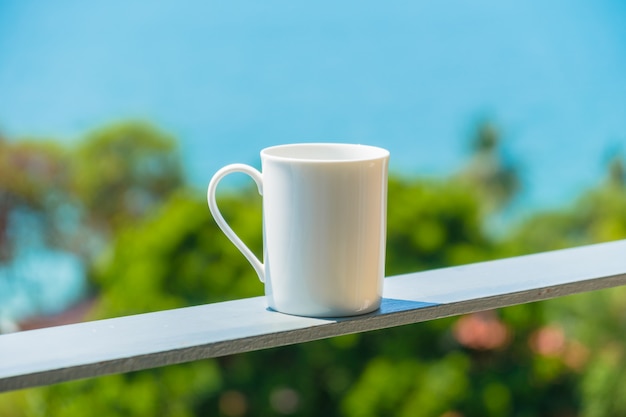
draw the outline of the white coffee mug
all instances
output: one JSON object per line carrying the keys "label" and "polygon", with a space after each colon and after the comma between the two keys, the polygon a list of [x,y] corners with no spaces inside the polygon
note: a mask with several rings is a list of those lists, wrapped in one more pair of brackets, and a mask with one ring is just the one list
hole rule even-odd
{"label": "white coffee mug", "polygon": [[[365,314],[378,309],[381,301],[384,273],[386,234],[388,151],[379,147],[351,144],[319,143],[304,143],[270,147],[261,151],[262,173],[245,164],[232,164],[221,169],[213,176],[208,187],[207,197],[210,210],[220,228],[250,262],[265,285],[265,293],[270,309],[289,314],[316,317],[335,317]],[[215,194],[218,183],[226,175],[234,172],[246,173],[253,178],[263,199],[264,264],[259,260],[233,231],[223,218],[217,206]]]}

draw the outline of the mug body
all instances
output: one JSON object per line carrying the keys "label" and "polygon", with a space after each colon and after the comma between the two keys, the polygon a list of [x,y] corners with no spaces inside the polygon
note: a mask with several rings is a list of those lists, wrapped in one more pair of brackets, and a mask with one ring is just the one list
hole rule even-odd
{"label": "mug body", "polygon": [[371,146],[342,144],[296,144],[272,147],[262,150],[265,290],[269,308],[288,314],[321,317],[334,317],[364,314],[378,309],[381,301],[384,274],[386,231],[388,151]]}

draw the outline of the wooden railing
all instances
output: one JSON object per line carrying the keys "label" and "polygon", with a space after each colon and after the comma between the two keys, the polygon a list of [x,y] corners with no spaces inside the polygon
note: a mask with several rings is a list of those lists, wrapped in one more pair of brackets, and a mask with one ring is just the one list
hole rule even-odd
{"label": "wooden railing", "polygon": [[443,317],[537,301],[577,293],[626,284],[626,240],[391,277],[385,280],[383,305],[380,310],[367,315],[340,319],[320,319],[291,316],[266,310],[264,297],[252,298],[23,332],[0,335],[0,392],[114,373],[120,373],[298,343],[352,333],[385,328],[436,319]]}

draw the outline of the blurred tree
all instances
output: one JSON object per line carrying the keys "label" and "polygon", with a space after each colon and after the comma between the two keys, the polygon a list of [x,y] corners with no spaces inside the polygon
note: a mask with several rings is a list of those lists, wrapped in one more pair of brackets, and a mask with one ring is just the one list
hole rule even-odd
{"label": "blurred tree", "polygon": [[37,237],[42,240],[53,241],[55,245],[64,246],[67,242],[64,232],[67,228],[62,213],[72,202],[70,186],[69,156],[64,148],[50,141],[22,141],[13,143],[0,139],[0,262],[7,262],[14,258],[17,244],[21,241],[20,236],[14,235],[16,217],[20,214],[29,214],[37,218],[42,226],[41,235]]}
{"label": "blurred tree", "polygon": [[180,159],[174,139],[148,124],[139,122],[124,122],[97,130],[87,135],[78,146],[73,155],[73,184],[78,197],[83,205],[92,228],[103,233],[106,239],[120,226],[140,219],[165,200],[170,193],[182,185],[183,177]]}
{"label": "blurred tree", "polygon": [[619,155],[615,155],[610,161],[608,167],[608,175],[607,181],[610,186],[617,188],[622,188],[626,186],[626,169],[623,158]]}
{"label": "blurred tree", "polygon": [[472,154],[469,161],[456,176],[461,183],[476,188],[483,207],[487,214],[492,213],[503,208],[509,203],[519,190],[520,184],[518,169],[511,161],[504,157],[501,146],[501,134],[495,126],[488,122],[479,123],[471,143]]}
{"label": "blurred tree", "polygon": [[[182,173],[175,140],[145,123],[125,122],[96,131],[82,140],[75,149],[63,147],[53,141],[37,140],[23,140],[12,142],[0,138],[0,289],[3,293],[0,299],[0,322],[20,320],[27,316],[61,311],[85,294],[85,271],[110,243],[115,229],[141,218],[157,207],[176,189],[182,185]],[[58,288],[56,300],[46,300],[45,289],[55,277],[53,271],[65,271],[64,288]],[[29,300],[27,305],[18,303],[20,295]],[[51,268],[55,270],[47,273],[42,272]]]}
{"label": "blurred tree", "polygon": [[[140,218],[162,203],[171,193],[182,185],[183,177],[175,140],[147,124],[136,122],[124,122],[93,132],[80,142],[76,150],[70,151],[51,141],[37,141],[21,140],[13,143],[0,138],[0,259],[10,259],[13,241],[8,239],[10,216],[17,210],[35,212],[45,223],[44,238],[54,246],[71,247],[78,252],[86,246],[84,240],[77,239],[70,245],[67,237],[73,233],[83,233],[83,239],[97,231],[102,232],[107,239],[115,227]],[[86,229],[81,222],[86,219],[91,227]]]}
{"label": "blurred tree", "polygon": [[[70,183],[71,175],[69,167],[70,157],[66,149],[50,141],[23,140],[18,142],[0,141],[0,333],[17,329],[16,322],[26,316],[57,312],[64,307],[57,302],[62,298],[66,304],[80,298],[83,288],[80,283],[85,279],[79,260],[66,252],[75,247],[75,231],[79,229],[80,219],[75,215],[76,202],[72,195]],[[68,290],[63,293],[56,291],[54,295],[46,297],[44,288],[49,288],[55,284],[57,290]],[[61,273],[66,279],[52,283]]]}

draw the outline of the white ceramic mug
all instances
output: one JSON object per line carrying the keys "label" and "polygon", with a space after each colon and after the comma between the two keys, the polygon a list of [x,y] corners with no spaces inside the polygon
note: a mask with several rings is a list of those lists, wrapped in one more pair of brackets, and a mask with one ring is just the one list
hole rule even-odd
{"label": "white ceramic mug", "polygon": [[[379,147],[351,144],[319,143],[305,143],[270,147],[261,151],[262,173],[250,166],[242,164],[228,165],[217,172],[209,183],[207,194],[209,207],[218,225],[254,267],[261,281],[265,283],[265,294],[270,308],[288,314],[316,317],[337,317],[364,314],[378,309],[381,301],[384,273],[386,234],[388,151]],[[223,218],[217,206],[215,195],[217,185],[224,176],[234,172],[246,173],[253,178],[263,199],[264,264],[259,260],[233,231]]]}

